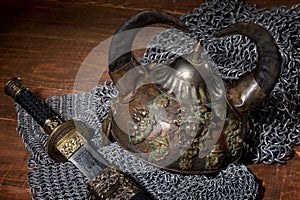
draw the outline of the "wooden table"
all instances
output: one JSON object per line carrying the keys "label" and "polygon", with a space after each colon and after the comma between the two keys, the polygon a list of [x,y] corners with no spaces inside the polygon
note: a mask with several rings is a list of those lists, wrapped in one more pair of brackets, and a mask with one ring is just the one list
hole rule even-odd
{"label": "wooden table", "polygon": [[[181,15],[200,5],[204,1],[162,0],[140,1],[134,0],[117,0],[113,1],[105,0],[80,0],[58,1],[54,0],[42,1],[22,1],[15,0],[0,2],[0,83],[1,87],[0,98],[1,105],[0,110],[0,125],[1,129],[0,138],[0,199],[31,199],[30,190],[27,185],[26,175],[28,154],[20,137],[16,132],[17,122],[16,112],[14,106],[14,101],[3,94],[4,85],[12,76],[21,77],[30,89],[44,99],[54,95],[60,95],[73,92],[73,83],[81,63],[90,51],[99,43],[112,35],[119,25],[130,16],[145,9],[158,9],[168,11],[177,15]],[[262,186],[260,189],[262,193],[263,199],[300,199],[300,148],[297,146],[295,157],[285,165],[276,164],[269,166],[261,164],[252,164],[248,166]],[[296,0],[287,1],[283,0],[246,0],[246,2],[256,4],[261,8],[269,8],[283,5],[290,6],[300,2]]]}

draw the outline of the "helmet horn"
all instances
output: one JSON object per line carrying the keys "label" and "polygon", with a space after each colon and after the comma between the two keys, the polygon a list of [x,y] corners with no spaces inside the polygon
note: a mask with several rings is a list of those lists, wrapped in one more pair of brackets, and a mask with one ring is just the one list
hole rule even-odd
{"label": "helmet horn", "polygon": [[258,63],[254,71],[250,73],[245,75],[238,80],[233,82],[233,84],[228,88],[227,95],[228,100],[232,103],[239,112],[243,112],[253,108],[259,104],[270,94],[274,87],[278,78],[280,73],[281,59],[278,47],[273,39],[272,35],[266,30],[262,27],[256,24],[252,23],[239,22],[228,27],[216,33],[218,37],[235,34],[239,34],[244,35],[250,38],[255,44],[257,48],[258,54]]}
{"label": "helmet horn", "polygon": [[114,72],[120,69],[124,66],[131,62],[133,57],[132,52],[132,47],[133,41],[140,28],[150,25],[159,23],[171,25],[179,29],[184,30],[188,30],[184,23],[177,17],[168,13],[160,11],[154,10],[148,10],[139,13],[128,20],[119,27],[112,39],[112,40],[109,52],[109,71]]}

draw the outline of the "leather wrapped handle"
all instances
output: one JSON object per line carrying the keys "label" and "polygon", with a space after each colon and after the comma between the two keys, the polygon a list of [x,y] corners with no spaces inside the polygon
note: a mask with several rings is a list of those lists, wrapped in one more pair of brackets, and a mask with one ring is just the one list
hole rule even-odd
{"label": "leather wrapped handle", "polygon": [[[68,160],[56,149],[56,145],[58,141],[72,130],[81,126],[75,127],[74,121],[62,122],[59,117],[37,98],[32,92],[25,88],[22,81],[17,78],[13,78],[6,84],[5,89],[5,93],[10,96],[27,111],[40,126],[44,127],[44,128],[47,133],[47,129],[45,129],[45,122],[49,119],[57,119],[61,125],[57,127],[53,133],[51,129],[49,129],[48,133],[51,133],[50,138],[48,142],[47,149],[49,156],[57,162],[64,162]],[[111,165],[107,167],[100,171],[98,175],[93,178],[89,184],[90,199],[101,200],[107,199],[102,197],[108,197],[111,195],[116,195],[120,198],[117,199],[140,200],[150,200],[146,193],[135,183],[125,174],[117,169],[116,167]],[[106,193],[102,190],[104,185],[109,188],[109,192]],[[117,181],[116,187],[110,187],[111,182],[118,180]],[[129,198],[122,198],[123,194],[129,194]],[[83,131],[79,129],[79,133]]]}
{"label": "leather wrapped handle", "polygon": [[24,86],[22,80],[18,79],[19,78],[14,78],[7,82],[7,83],[5,87],[5,93],[10,96],[29,113],[38,124],[43,128],[46,121],[46,120],[52,118],[56,116],[50,109],[29,90]]}

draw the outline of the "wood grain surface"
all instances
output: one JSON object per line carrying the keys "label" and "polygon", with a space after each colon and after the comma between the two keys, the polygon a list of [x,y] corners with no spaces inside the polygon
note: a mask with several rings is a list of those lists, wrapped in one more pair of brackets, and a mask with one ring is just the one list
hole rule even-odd
{"label": "wood grain surface", "polygon": [[[1,129],[0,136],[0,199],[31,199],[30,190],[27,185],[27,164],[28,154],[20,137],[16,131],[17,123],[17,118],[13,100],[3,94],[4,84],[12,77],[21,77],[26,84],[34,93],[43,98],[47,98],[54,95],[60,95],[73,92],[74,80],[81,64],[89,53],[102,41],[110,37],[121,23],[129,17],[140,11],[147,9],[159,9],[180,15],[192,10],[204,1],[180,0],[153,0],[149,1],[127,0],[81,0],[59,1],[53,0],[35,1],[31,0],[23,1],[19,0],[5,1],[0,1],[0,125]],[[300,147],[295,147],[296,155],[285,165],[277,164],[273,165],[253,164],[247,165],[260,183],[260,198],[268,200],[285,199],[293,200],[300,199]],[[256,4],[261,8],[268,8],[282,6],[291,6],[300,2],[296,0],[246,0],[246,2]],[[107,66],[102,66],[103,71]]]}

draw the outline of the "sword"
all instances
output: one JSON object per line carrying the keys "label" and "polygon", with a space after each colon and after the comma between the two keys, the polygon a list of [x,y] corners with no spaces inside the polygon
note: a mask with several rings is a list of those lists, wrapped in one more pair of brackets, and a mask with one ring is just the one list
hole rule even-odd
{"label": "sword", "polygon": [[89,199],[105,200],[110,199],[135,200],[150,200],[146,193],[129,177],[117,169],[116,166],[108,164],[108,162],[96,151],[94,146],[89,141],[90,129],[82,122],[73,120],[65,121],[57,114],[55,113],[49,108],[28,89],[24,86],[22,81],[17,78],[12,78],[5,86],[5,93],[13,98],[19,105],[23,107],[44,130],[49,136],[46,148],[48,154],[55,162],[65,162],[70,161],[86,176],[89,181],[88,185],[89,195]]}

